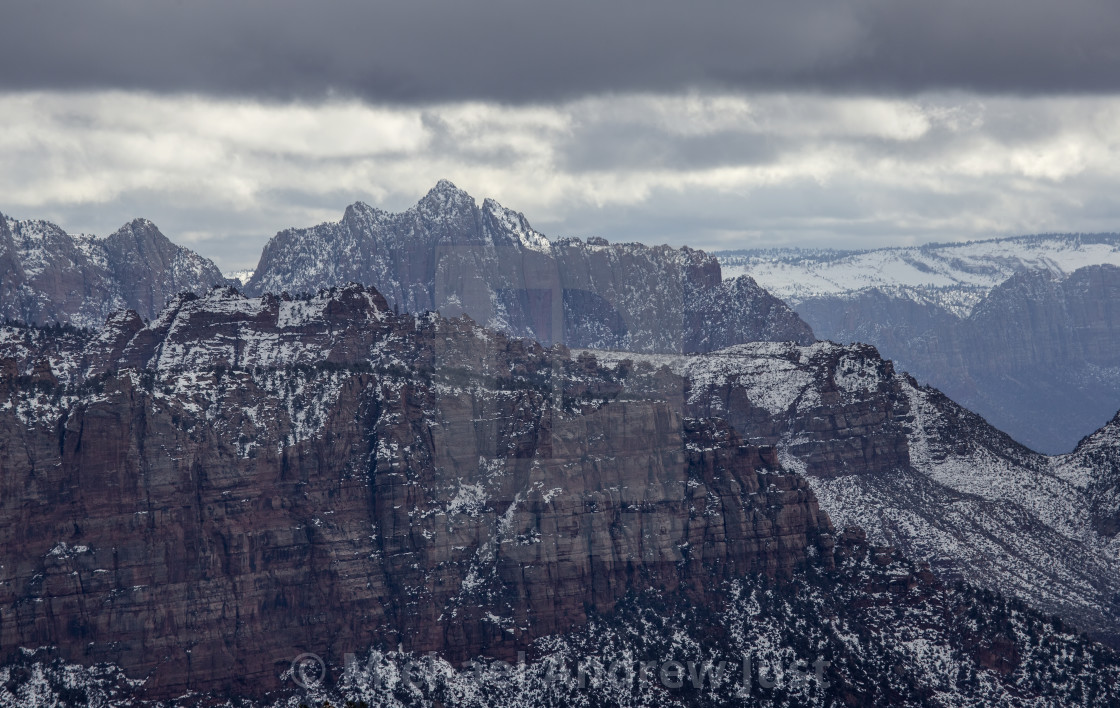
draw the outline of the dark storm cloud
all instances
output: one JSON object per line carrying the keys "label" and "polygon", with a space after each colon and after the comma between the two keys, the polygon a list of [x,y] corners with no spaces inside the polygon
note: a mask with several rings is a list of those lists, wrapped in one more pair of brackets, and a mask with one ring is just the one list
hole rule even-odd
{"label": "dark storm cloud", "polygon": [[472,98],[516,102],[553,100],[601,92],[674,91],[689,87],[899,92],[957,88],[985,92],[1111,92],[1120,87],[1120,5],[1113,0],[921,0],[795,0],[691,2],[656,0],[529,2],[522,0],[414,0],[406,3],[192,0],[142,2],[119,0],[7,3],[0,21],[0,89],[116,88],[313,99],[333,91],[377,101],[442,101]]}

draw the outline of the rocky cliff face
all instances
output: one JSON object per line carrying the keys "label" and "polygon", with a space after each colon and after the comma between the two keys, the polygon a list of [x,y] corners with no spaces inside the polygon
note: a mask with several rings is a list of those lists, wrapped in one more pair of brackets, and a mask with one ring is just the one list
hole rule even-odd
{"label": "rocky cliff face", "polygon": [[[314,651],[332,668],[335,682],[291,701],[346,697],[421,705],[585,699],[546,678],[546,660],[591,656],[687,661],[768,650],[767,661],[830,660],[832,688],[803,699],[812,705],[921,704],[935,694],[958,701],[999,695],[1108,703],[1114,655],[1016,603],[968,589],[950,590],[936,578],[959,578],[1016,594],[1109,640],[1117,625],[1117,549],[1105,525],[1089,520],[1094,485],[1108,485],[1092,455],[1112,455],[1108,430],[1083,445],[1081,457],[1046,458],[1023,448],[935,391],[919,387],[867,346],[754,343],[700,356],[575,352],[493,334],[465,318],[397,315],[374,290],[352,285],[306,297],[244,297],[231,288],[178,297],[148,325],[134,312],[117,313],[100,332],[12,325],[0,328],[0,651],[5,658],[0,699],[116,692],[116,703],[200,691],[202,696],[290,694],[292,657]],[[444,693],[395,692],[342,671],[347,653],[361,654],[363,671],[430,652],[431,679]],[[512,660],[526,650],[536,673],[519,683],[456,672],[459,661],[480,656]],[[618,693],[598,682],[602,702],[673,702],[663,686]],[[844,523],[863,525],[837,538],[822,507]],[[735,704],[741,693],[717,693],[716,704]],[[911,565],[898,549],[933,563]],[[780,689],[774,700],[800,700]]]}
{"label": "rocky cliff face", "polygon": [[1085,640],[1013,599],[968,587],[951,589],[939,584],[923,565],[910,562],[893,549],[872,546],[857,532],[848,532],[838,540],[835,571],[817,572],[813,565],[787,583],[756,575],[726,584],[728,600],[716,610],[671,593],[643,593],[626,599],[610,617],[596,617],[580,630],[539,642],[545,656],[541,662],[503,672],[500,667],[472,673],[436,660],[416,662],[416,689],[406,693],[385,680],[405,657],[376,652],[342,679],[331,700],[367,700],[371,706],[456,705],[784,706],[898,706],[1019,704],[1104,706],[1117,699],[1114,681],[1120,674],[1115,654]]}
{"label": "rocky cliff face", "polygon": [[1115,547],[1120,548],[1120,470],[1120,413],[1104,427],[1083,439],[1072,453],[1061,458],[1056,471],[1064,478],[1085,492],[1091,503],[1091,521],[1095,529],[1102,537],[1112,539]]}
{"label": "rocky cliff face", "polygon": [[936,303],[916,300],[908,294],[867,290],[849,295],[809,298],[796,307],[821,337],[841,342],[858,341],[871,343],[901,368],[935,386],[1025,444],[1045,453],[1069,452],[1079,439],[1112,418],[1120,403],[1120,272],[1116,265],[1088,266],[1060,278],[1043,271],[1023,271],[993,289],[962,318]]}
{"label": "rocky cliff face", "polygon": [[98,334],[9,326],[0,335],[0,648],[5,655],[19,647],[57,646],[72,661],[115,664],[146,683],[148,695],[175,696],[189,689],[257,694],[280,687],[279,674],[299,651],[315,651],[331,662],[372,645],[465,658],[481,654],[510,658],[536,638],[567,631],[594,613],[609,613],[621,597],[650,587],[709,598],[715,581],[756,573],[786,578],[809,558],[831,557],[831,525],[802,478],[782,471],[771,448],[746,445],[726,422],[690,415],[681,396],[686,384],[670,371],[643,370],[629,377],[553,349],[487,332],[468,320],[394,315],[380,294],[354,285],[301,300],[269,295],[249,300],[231,289],[216,289],[201,299],[182,294],[147,326],[135,313],[121,313]]}
{"label": "rocky cliff face", "polygon": [[[320,706],[457,707],[585,705],[638,706],[785,706],[1078,705],[1106,708],[1120,700],[1120,656],[1016,600],[968,586],[948,587],[938,582],[924,564],[909,561],[894,549],[869,544],[859,531],[843,532],[829,557],[813,559],[785,580],[755,573],[717,583],[720,603],[698,602],[694,593],[653,589],[628,594],[607,614],[592,612],[586,623],[565,633],[544,636],[532,643],[527,661],[507,662],[480,657],[462,665],[438,655],[376,648],[356,654],[345,666],[327,666],[327,681],[258,701],[228,701],[214,694],[194,694],[168,703],[173,706],[222,705]],[[0,668],[0,705],[144,707],[143,691],[113,665],[83,666],[66,663],[49,649],[22,652]],[[301,681],[321,673],[301,673]]]}
{"label": "rocky cliff face", "polygon": [[746,277],[722,283],[719,264],[709,255],[688,248],[650,247],[639,244],[609,244],[601,239],[561,239],[551,242],[531,227],[524,216],[486,199],[480,208],[472,197],[443,180],[414,207],[395,215],[358,203],[348,208],[341,222],[281,232],[268,243],[246,291],[251,294],[312,291],[349,281],[371,284],[384,294],[391,306],[413,313],[436,311],[451,317],[464,313],[488,327],[548,344],[562,342],[570,346],[665,352],[706,351],[751,340],[813,342],[812,332],[790,309]]}
{"label": "rocky cliff face", "polygon": [[1104,640],[1120,641],[1120,543],[1108,520],[1115,501],[1115,474],[1107,473],[1120,445],[1115,426],[1103,428],[1072,455],[1048,457],[1030,451],[936,390],[920,386],[867,345],[842,346],[824,342],[810,347],[757,343],[700,356],[685,357],[602,354],[601,361],[627,367],[639,359],[669,366],[689,383],[684,395],[690,415],[725,419],[749,444],[775,446],[784,465],[803,474],[838,527],[854,525],[866,530],[873,542],[897,546],[911,557],[927,559],[940,577],[967,581],[1015,595],[1047,611],[1058,613]]}
{"label": "rocky cliff face", "polygon": [[149,221],[137,219],[106,238],[69,235],[53,224],[43,221],[16,221],[0,215],[0,317],[34,323],[64,323],[93,328],[103,325],[108,315],[116,310],[133,309],[143,317],[152,317],[161,310],[170,297],[182,291],[204,292],[215,284],[229,284],[212,262],[171,242]]}

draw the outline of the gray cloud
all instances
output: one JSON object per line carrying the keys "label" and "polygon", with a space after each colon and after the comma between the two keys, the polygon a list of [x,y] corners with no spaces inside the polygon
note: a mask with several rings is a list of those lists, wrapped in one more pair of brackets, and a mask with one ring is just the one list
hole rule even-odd
{"label": "gray cloud", "polygon": [[622,122],[582,126],[575,130],[559,147],[559,167],[577,172],[602,170],[667,168],[681,170],[736,165],[760,164],[772,161],[778,157],[779,150],[773,139],[765,135],[745,134],[727,130],[712,134],[676,136],[667,140],[663,131],[649,126],[637,126]]}
{"label": "gray cloud", "polygon": [[254,266],[265,241],[280,229],[338,219],[347,204],[359,200],[393,211],[408,208],[440,178],[449,178],[479,198],[490,197],[522,212],[548,236],[592,236],[709,248],[785,245],[865,247],[1055,231],[1115,231],[1118,217],[1115,196],[1120,180],[1120,96],[1015,97],[954,93],[891,97],[843,96],[791,92],[606,95],[543,106],[472,102],[393,107],[352,100],[288,103],[115,91],[0,93],[0,210],[13,217],[52,219],[70,231],[106,234],[137,215],[152,219],[172,238],[216,260],[225,270]]}
{"label": "gray cloud", "polygon": [[333,93],[379,102],[412,103],[473,99],[509,102],[549,102],[605,92],[704,90],[817,90],[890,94],[949,89],[1019,93],[1111,92],[1120,88],[1120,8],[1114,0],[793,0],[680,2],[673,0],[526,2],[519,0],[416,0],[406,3],[372,3],[364,1],[227,0],[86,0],[6,4],[0,46],[0,90],[91,89],[114,88],[314,100]]}

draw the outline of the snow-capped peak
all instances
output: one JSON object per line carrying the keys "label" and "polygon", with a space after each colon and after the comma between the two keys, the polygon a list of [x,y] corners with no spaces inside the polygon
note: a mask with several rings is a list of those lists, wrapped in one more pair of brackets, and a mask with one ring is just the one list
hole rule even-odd
{"label": "snow-capped peak", "polygon": [[224,274],[227,279],[239,281],[243,287],[251,280],[254,273],[254,269],[243,269],[229,272]]}

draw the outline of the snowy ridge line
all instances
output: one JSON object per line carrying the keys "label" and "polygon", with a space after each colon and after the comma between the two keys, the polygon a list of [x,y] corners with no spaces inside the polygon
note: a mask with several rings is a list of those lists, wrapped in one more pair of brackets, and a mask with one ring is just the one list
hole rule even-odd
{"label": "snowy ridge line", "polygon": [[229,284],[213,262],[186,248],[174,244],[147,219],[135,219],[108,236],[72,235],[53,223],[40,220],[22,221],[0,216],[0,254],[5,256],[0,277],[0,316],[32,323],[65,323],[92,329],[100,328],[114,310],[135,309],[144,317],[152,317],[168,298],[181,291],[200,293],[213,286]]}
{"label": "snowy ridge line", "polygon": [[264,246],[259,264],[244,289],[250,294],[311,291],[347,280],[374,286],[394,309],[415,313],[435,311],[450,317],[466,314],[488,327],[549,345],[557,341],[576,346],[613,347],[651,351],[705,351],[741,341],[813,341],[811,329],[784,304],[746,278],[721,281],[717,260],[700,250],[636,243],[610,243],[599,237],[549,239],[531,226],[525,216],[486,198],[480,206],[472,196],[443,179],[414,206],[393,214],[359,202],[348,207],[339,221],[281,231]]}
{"label": "snowy ridge line", "polygon": [[[725,278],[741,275],[750,275],[762,286],[792,305],[813,297],[841,295],[876,288],[899,292],[941,303],[955,314],[966,317],[973,305],[994,287],[1021,270],[1042,270],[1062,277],[1084,266],[1107,264],[1120,265],[1120,234],[1071,234],[1016,237],[991,240],[855,251],[781,249],[713,252],[722,267]],[[954,296],[962,302],[951,302]]]}

